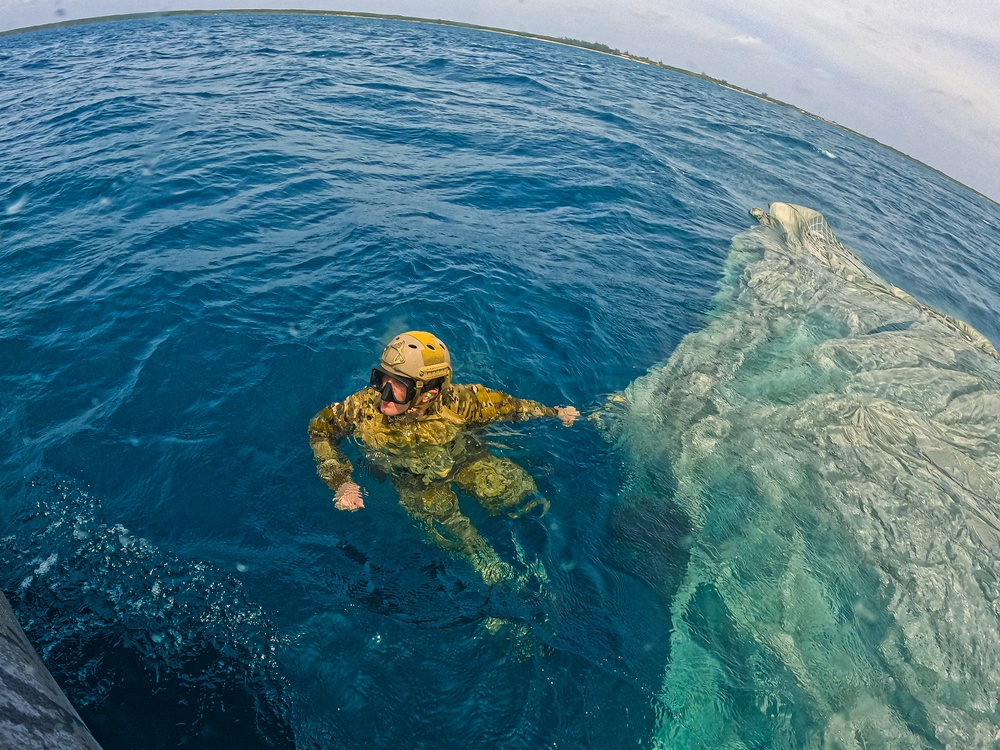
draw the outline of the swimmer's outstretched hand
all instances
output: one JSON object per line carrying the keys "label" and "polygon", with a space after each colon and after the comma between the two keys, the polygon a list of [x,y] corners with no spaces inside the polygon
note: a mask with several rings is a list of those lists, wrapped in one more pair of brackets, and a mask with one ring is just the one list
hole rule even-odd
{"label": "swimmer's outstretched hand", "polygon": [[334,498],[335,506],[338,510],[356,511],[364,507],[361,487],[352,481],[346,481],[337,488]]}
{"label": "swimmer's outstretched hand", "polygon": [[571,426],[580,415],[580,413],[574,406],[567,406],[563,407],[557,407],[557,417],[562,421],[563,425],[568,427]]}

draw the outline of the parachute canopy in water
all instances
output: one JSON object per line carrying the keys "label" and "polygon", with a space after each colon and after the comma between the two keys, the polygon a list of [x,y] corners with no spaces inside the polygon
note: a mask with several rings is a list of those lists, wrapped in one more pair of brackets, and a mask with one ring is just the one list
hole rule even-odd
{"label": "parachute canopy in water", "polygon": [[995,348],[971,326],[931,308],[878,277],[836,239],[820,212],[776,202],[768,213],[752,210],[761,225],[734,239],[714,309],[705,329],[687,336],[666,363],[633,382],[618,403],[620,437],[640,478],[662,484],[663,464],[672,472],[673,496],[693,527],[687,573],[673,602],[672,652],[665,676],[657,746],[674,748],[937,747],[991,747],[1000,733],[1000,558],[1000,366]]}

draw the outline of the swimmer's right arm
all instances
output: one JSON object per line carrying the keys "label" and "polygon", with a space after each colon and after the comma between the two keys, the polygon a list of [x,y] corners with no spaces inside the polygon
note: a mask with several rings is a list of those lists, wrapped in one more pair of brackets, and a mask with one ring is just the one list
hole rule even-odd
{"label": "swimmer's right arm", "polygon": [[361,487],[352,481],[348,480],[340,485],[336,490],[334,498],[335,506],[338,510],[355,511],[361,509],[364,505]]}
{"label": "swimmer's right arm", "polygon": [[337,508],[343,510],[357,510],[364,507],[361,488],[351,480],[352,468],[349,460],[339,447],[340,440],[349,434],[352,426],[346,401],[327,406],[312,419],[309,426],[309,441],[314,454],[319,476],[335,494],[334,501]]}

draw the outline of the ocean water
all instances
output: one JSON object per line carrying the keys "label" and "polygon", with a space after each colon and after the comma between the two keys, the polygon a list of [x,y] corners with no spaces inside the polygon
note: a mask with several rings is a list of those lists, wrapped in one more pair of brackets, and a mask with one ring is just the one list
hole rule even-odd
{"label": "ocean water", "polygon": [[[909,463],[811,463],[802,447],[769,442],[760,465],[807,477],[764,486],[748,467],[747,441],[724,442],[720,453],[680,451],[688,423],[662,407],[688,394],[669,379],[686,361],[712,373],[754,359],[757,379],[711,390],[713,403],[740,404],[739,435],[761,429],[759,409],[829,391],[795,347],[852,333],[838,316],[792,305],[745,341],[714,337],[728,322],[759,319],[719,299],[742,288],[752,208],[780,200],[821,210],[839,239],[877,276],[1000,343],[999,206],[888,149],[799,113],[677,73],[559,45],[472,30],[373,19],[240,15],[160,18],[88,25],[0,37],[0,581],[28,634],[104,748],[625,747],[992,746],[1000,730],[989,666],[998,658],[990,632],[1000,573],[991,556],[963,568],[964,555],[991,550],[995,443],[979,422],[985,476],[971,505],[934,504],[938,516],[882,508],[901,486],[916,509],[928,489],[906,485]],[[492,519],[462,500],[478,527],[513,565],[544,570],[523,587],[486,587],[467,563],[425,542],[387,484],[358,470],[368,506],[356,515],[336,511],[316,473],[304,430],[315,411],[364,385],[376,354],[394,332],[430,328],[451,346],[458,382],[481,382],[526,397],[604,415],[608,396],[624,392],[632,400],[614,441],[599,418],[564,428],[555,420],[491,428],[486,439],[530,471],[553,507],[544,518]],[[989,381],[995,371],[965,353],[951,370]],[[909,323],[891,315],[867,331],[907,332]],[[924,383],[928,358],[914,357],[905,372]],[[866,700],[844,706],[855,685],[867,685]],[[778,366],[792,387],[784,393],[768,374]],[[720,575],[760,564],[768,575]],[[819,509],[784,523],[790,507]],[[935,499],[956,494],[937,483]]]}

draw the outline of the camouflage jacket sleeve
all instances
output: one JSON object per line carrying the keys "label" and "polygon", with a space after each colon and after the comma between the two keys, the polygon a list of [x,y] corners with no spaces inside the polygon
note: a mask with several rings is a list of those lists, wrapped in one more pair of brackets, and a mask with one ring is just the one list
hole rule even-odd
{"label": "camouflage jacket sleeve", "polygon": [[309,441],[315,457],[318,474],[331,489],[335,490],[343,483],[351,479],[352,467],[350,462],[339,446],[340,440],[351,434],[358,420],[358,416],[364,405],[363,391],[351,395],[342,402],[333,403],[321,410],[311,421],[308,429]]}
{"label": "camouflage jacket sleeve", "polygon": [[481,385],[453,385],[447,389],[443,399],[443,404],[463,418],[465,422],[471,425],[485,425],[500,421],[516,422],[536,418],[557,416],[557,410],[535,401],[517,398],[503,392],[487,388]]}

